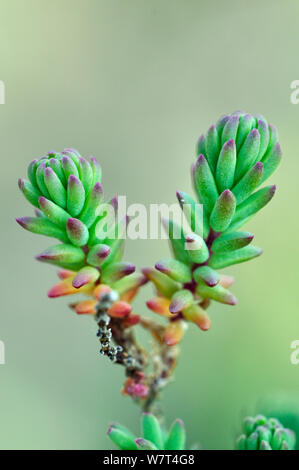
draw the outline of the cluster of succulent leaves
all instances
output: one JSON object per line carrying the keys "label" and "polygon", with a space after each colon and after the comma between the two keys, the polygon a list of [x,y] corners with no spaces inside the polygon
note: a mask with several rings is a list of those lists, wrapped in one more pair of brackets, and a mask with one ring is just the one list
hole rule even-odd
{"label": "cluster of succulent leaves", "polygon": [[[103,225],[101,232],[101,224],[107,223],[105,207],[109,206],[116,215],[117,207],[117,197],[113,199],[104,205],[101,181],[101,167],[95,158],[91,157],[89,161],[82,157],[75,149],[65,149],[62,153],[50,152],[44,156],[31,162],[28,168],[28,180],[19,179],[19,186],[25,197],[36,209],[36,217],[23,217],[16,220],[20,225],[31,232],[56,238],[61,242],[48,248],[36,258],[40,261],[48,263],[64,268],[58,273],[62,281],[51,289],[49,293],[50,298],[81,292],[89,294],[98,285],[108,285],[117,290],[120,296],[129,291],[135,291],[142,282],[143,276],[139,274],[128,277],[135,269],[134,265],[122,261],[124,237],[122,235],[126,229],[127,219],[119,220],[115,216],[115,223],[108,227]],[[86,303],[80,304],[78,313],[94,313],[95,300]],[[121,304],[116,315],[127,314],[129,306]],[[104,238],[97,238],[102,233]],[[102,204],[104,209],[100,211]]]}
{"label": "cluster of succulent leaves", "polygon": [[[233,282],[232,278],[219,274],[218,270],[234,264],[249,260],[261,254],[261,249],[250,245],[254,235],[238,229],[271,200],[275,191],[275,186],[259,187],[276,169],[282,157],[276,129],[262,117],[236,112],[231,115],[225,115],[199,139],[197,147],[198,158],[192,169],[193,182],[197,200],[182,191],[177,193],[180,205],[189,222],[189,232],[171,220],[164,221],[168,231],[174,258],[161,260],[152,268],[144,268],[143,275],[136,275],[129,281],[122,279],[135,271],[133,264],[121,262],[123,251],[123,234],[126,228],[127,218],[115,223],[103,237],[98,235],[106,222],[103,210],[98,216],[103,200],[100,164],[92,157],[89,162],[73,149],[65,149],[62,153],[52,152],[31,162],[28,168],[29,181],[19,179],[19,186],[25,196],[36,208],[36,217],[24,217],[17,219],[20,225],[29,231],[59,239],[61,243],[53,245],[38,256],[38,260],[59,266],[65,270],[60,275],[62,281],[50,290],[49,297],[72,294],[81,291],[90,295],[92,288],[99,284],[114,288],[131,300],[146,278],[154,283],[158,293],[157,297],[146,302],[150,309],[169,318],[170,322],[165,331],[165,342],[170,346],[179,342],[185,331],[187,321],[195,323],[203,330],[210,329],[210,319],[206,311],[211,300],[233,305],[238,301],[228,289]],[[78,313],[95,313],[95,300],[77,306]],[[115,315],[127,315],[130,307],[122,305]],[[117,199],[113,198],[108,204],[117,212]]]}
{"label": "cluster of succulent leaves", "polygon": [[[138,437],[124,426],[117,423],[111,425],[108,430],[107,434],[111,441],[121,450],[186,450],[186,434],[184,424],[180,419],[176,419],[170,428],[168,432],[160,424],[157,418],[152,413],[142,413],[141,428],[142,426],[142,436]],[[261,414],[254,417],[246,417],[243,422],[243,432],[238,438],[236,442],[236,450],[294,450],[296,442],[296,437],[293,431],[284,427],[276,418],[267,418]]]}
{"label": "cluster of succulent leaves", "polygon": [[[233,283],[232,278],[219,274],[219,269],[252,259],[261,254],[261,250],[251,245],[253,234],[238,230],[271,200],[275,192],[275,186],[259,187],[275,171],[282,157],[276,129],[262,117],[236,112],[222,117],[199,139],[197,147],[197,161],[192,167],[192,178],[197,200],[182,191],[176,193],[183,212],[188,220],[190,230],[186,231],[172,220],[164,221],[171,243],[173,258],[160,261],[154,268],[145,268],[142,274],[134,273],[135,266],[121,261],[123,253],[123,234],[126,229],[127,219],[115,222],[103,236],[99,236],[105,222],[105,211],[98,211],[103,202],[103,189],[101,183],[101,168],[95,158],[85,159],[75,150],[69,148],[60,153],[52,152],[30,163],[28,169],[28,180],[19,179],[19,186],[25,197],[35,208],[35,217],[23,217],[16,220],[20,225],[31,232],[58,239],[60,243],[52,246],[39,255],[36,259],[61,267],[59,274],[61,282],[50,289],[49,296],[54,297],[82,292],[94,298],[75,304],[76,313],[95,313],[95,307],[102,294],[113,289],[118,295],[119,301],[114,303],[108,312],[112,317],[125,318],[126,326],[131,326],[140,321],[138,315],[131,315],[130,302],[147,278],[154,283],[159,296],[147,302],[148,307],[157,313],[166,316],[170,321],[165,331],[165,342],[170,346],[179,342],[185,331],[187,321],[195,323],[204,331],[210,328],[210,319],[206,311],[211,300],[233,305],[237,300],[227,288]],[[118,424],[111,425],[107,435],[121,450],[185,450],[186,436],[182,420],[176,420],[167,433],[151,413],[142,413],[142,437],[137,437],[126,428]],[[282,450],[293,449],[295,445],[295,435],[291,430],[284,428],[278,419],[259,416],[244,419],[243,432],[238,438],[236,448],[244,450]],[[108,204],[117,213],[117,199],[113,198]]]}
{"label": "cluster of succulent leaves", "polygon": [[138,437],[125,427],[119,424],[112,424],[109,428],[107,434],[110,439],[120,450],[185,450],[186,442],[186,434],[184,424],[180,419],[176,419],[168,432],[161,426],[157,418],[151,413],[142,413],[142,437]]}
{"label": "cluster of succulent leaves", "polygon": [[179,202],[189,224],[189,233],[183,226],[179,226],[172,220],[164,221],[169,234],[173,258],[162,260],[155,265],[155,269],[147,268],[143,271],[146,277],[155,284],[158,296],[147,303],[148,307],[157,313],[167,316],[171,321],[165,340],[169,345],[177,343],[183,335],[186,326],[184,321],[191,321],[204,330],[210,329],[210,319],[205,311],[211,300],[233,305],[238,301],[228,289],[233,280],[219,274],[218,270],[232,265],[250,260],[261,254],[261,250],[250,244],[253,238],[252,234],[238,229],[244,224],[270,201],[275,192],[275,186],[271,185],[260,188],[261,184],[275,171],[281,159],[281,151],[276,129],[261,116],[255,116],[238,112],[220,118],[216,124],[211,126],[205,135],[200,136],[197,147],[197,161],[192,166],[192,178],[197,200],[183,192],[176,192]]}
{"label": "cluster of succulent leaves", "polygon": [[296,442],[296,437],[293,431],[284,427],[276,418],[267,418],[262,415],[258,415],[255,417],[248,417],[244,419],[243,426],[243,433],[238,438],[236,442],[236,450],[294,450]]}

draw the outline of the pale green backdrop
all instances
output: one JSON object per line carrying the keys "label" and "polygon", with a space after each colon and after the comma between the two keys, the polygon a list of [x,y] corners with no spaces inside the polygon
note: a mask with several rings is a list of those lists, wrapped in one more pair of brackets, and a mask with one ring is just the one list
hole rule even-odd
{"label": "pale green backdrop", "polygon": [[[231,448],[243,413],[255,411],[258,399],[274,393],[299,391],[299,367],[290,364],[290,342],[299,338],[298,235],[299,107],[290,103],[290,83],[299,77],[298,57],[299,43],[299,2],[294,0],[235,1],[178,0],[0,0],[0,78],[6,84],[6,105],[0,105],[1,193],[1,303],[0,336],[6,347],[6,365],[0,365],[0,449],[108,449],[110,444],[104,433],[110,420],[118,420],[138,430],[138,409],[119,393],[124,371],[99,357],[95,325],[91,318],[77,318],[67,307],[68,300],[48,300],[45,293],[56,280],[55,269],[35,261],[34,256],[49,245],[48,240],[21,230],[13,218],[31,214],[31,209],[17,188],[17,178],[25,175],[27,162],[49,150],[73,146],[87,156],[93,153],[103,165],[105,195],[126,194],[129,203],[174,202],[176,189],[190,190],[189,170],[197,137],[223,113],[242,109],[248,112],[261,113],[278,127],[284,155],[283,165],[271,180],[279,186],[273,202],[247,227],[256,234],[256,244],[264,249],[263,257],[227,271],[238,277],[234,289],[240,303],[235,307],[213,305],[211,311],[213,326],[208,334],[191,327],[184,342],[175,382],[165,391],[164,402],[168,421],[180,416],[186,422],[189,442],[200,440],[204,448]],[[139,241],[127,243],[126,258],[140,267],[153,264],[168,253],[167,241]],[[146,313],[144,302],[151,294],[151,287],[146,287],[136,304],[136,311]]]}

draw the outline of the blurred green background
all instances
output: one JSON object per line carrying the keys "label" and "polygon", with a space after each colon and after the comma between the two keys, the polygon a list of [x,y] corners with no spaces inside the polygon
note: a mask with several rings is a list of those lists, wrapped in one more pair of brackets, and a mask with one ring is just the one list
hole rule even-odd
{"label": "blurred green background", "polygon": [[[298,59],[298,31],[299,3],[295,0],[234,1],[188,0],[2,0],[0,22],[1,78],[6,84],[6,104],[0,107],[1,131],[1,304],[0,337],[6,348],[6,364],[0,366],[0,448],[6,449],[107,449],[111,445],[104,433],[110,420],[118,420],[136,430],[140,427],[138,408],[119,393],[124,371],[99,356],[95,325],[91,318],[80,318],[67,309],[68,299],[48,300],[45,293],[56,280],[55,269],[35,262],[34,256],[49,245],[48,240],[20,230],[13,217],[31,214],[31,209],[17,188],[17,178],[25,175],[27,163],[51,149],[61,150],[68,146],[76,147],[85,157],[93,153],[103,165],[105,195],[126,194],[129,203],[174,202],[176,189],[190,191],[189,167],[193,160],[196,139],[222,114],[240,109],[253,113],[261,113],[278,128],[284,155],[283,165],[271,180],[279,186],[272,203],[246,227],[256,235],[256,244],[264,249],[263,256],[251,262],[226,270],[237,278],[234,290],[240,302],[236,307],[213,304],[211,311],[213,327],[207,334],[191,326],[184,342],[175,380],[165,392],[163,400],[168,421],[180,416],[186,423],[189,442],[199,441],[207,449],[230,449],[244,413],[253,413],[262,397],[290,393],[299,395],[299,367],[290,363],[290,342],[299,338],[298,239],[299,107],[290,103],[290,82],[299,78]],[[168,253],[167,241],[128,240],[125,258],[140,267],[153,264]],[[136,312],[147,313],[143,302],[153,294],[148,285],[136,301]]]}

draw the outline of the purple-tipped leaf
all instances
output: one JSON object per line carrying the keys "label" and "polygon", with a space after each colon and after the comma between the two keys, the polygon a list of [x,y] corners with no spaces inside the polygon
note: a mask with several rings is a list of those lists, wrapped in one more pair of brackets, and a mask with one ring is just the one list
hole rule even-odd
{"label": "purple-tipped leaf", "polygon": [[67,234],[69,238],[69,239],[74,245],[79,247],[87,244],[89,236],[88,228],[79,220],[75,218],[69,218],[66,225]]}

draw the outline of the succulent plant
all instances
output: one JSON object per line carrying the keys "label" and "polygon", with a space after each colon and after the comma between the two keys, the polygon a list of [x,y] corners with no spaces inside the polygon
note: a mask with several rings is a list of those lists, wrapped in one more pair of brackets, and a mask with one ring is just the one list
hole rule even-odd
{"label": "succulent plant", "polygon": [[255,116],[238,112],[220,118],[216,124],[211,126],[206,134],[201,136],[197,145],[197,161],[192,166],[192,178],[195,192],[199,203],[185,192],[177,192],[178,201],[189,223],[188,231],[173,220],[164,220],[171,244],[173,258],[160,260],[154,268],[144,268],[143,273],[155,285],[158,296],[147,302],[148,307],[155,312],[168,318],[170,322],[165,334],[165,340],[168,345],[174,345],[182,338],[188,322],[193,322],[203,330],[210,329],[210,319],[206,310],[212,300],[234,306],[238,301],[228,288],[233,282],[233,278],[218,274],[217,270],[253,259],[262,253],[261,249],[251,245],[253,234],[238,230],[271,200],[275,192],[275,186],[259,187],[276,170],[281,158],[281,150],[276,129],[261,116]]}
{"label": "succulent plant", "polygon": [[[60,153],[52,152],[29,163],[27,180],[19,179],[19,186],[25,197],[35,208],[35,217],[23,217],[16,220],[20,225],[31,232],[58,239],[59,243],[47,249],[36,258],[40,261],[58,266],[60,282],[52,287],[47,294],[52,298],[82,293],[88,298],[70,304],[77,314],[93,314],[98,326],[97,335],[101,345],[100,352],[113,362],[124,366],[126,377],[122,393],[128,395],[146,411],[152,411],[160,392],[170,380],[177,362],[179,348],[174,347],[182,338],[189,322],[194,323],[203,330],[211,328],[207,308],[212,300],[235,306],[237,299],[228,289],[233,282],[233,278],[219,273],[220,269],[252,259],[261,254],[261,249],[250,245],[254,235],[239,229],[271,200],[275,192],[275,186],[259,187],[276,169],[282,157],[276,129],[262,117],[236,112],[220,118],[198,141],[196,162],[192,167],[192,178],[197,201],[185,192],[177,192],[178,201],[189,224],[188,228],[172,219],[164,220],[174,257],[157,262],[154,268],[144,268],[142,274],[136,273],[134,265],[122,261],[124,241],[128,218],[117,216],[118,202],[116,197],[104,204],[100,165],[94,158],[84,159],[76,150],[69,148]],[[142,437],[137,437],[121,424],[112,424],[106,434],[122,450],[185,450],[186,436],[183,421],[176,419],[167,433],[153,414],[147,412],[142,414]],[[295,448],[295,434],[289,429],[284,428],[277,419],[259,415],[254,418],[249,417],[244,420],[243,432],[236,442],[237,449],[256,450],[285,450]],[[131,303],[141,286],[149,280],[155,285],[157,296],[147,302],[148,308],[170,320],[162,324],[154,319],[141,317],[132,313]],[[138,324],[150,333],[153,341],[148,351],[140,345],[131,326]],[[105,216],[113,213],[112,221]]]}
{"label": "succulent plant", "polygon": [[258,415],[255,417],[245,417],[243,424],[243,433],[238,438],[236,442],[236,450],[294,450],[296,439],[295,433],[291,430],[286,428],[275,418],[267,418],[262,415]]}
{"label": "succulent plant", "polygon": [[150,413],[142,413],[142,437],[138,437],[125,427],[119,424],[112,424],[107,431],[108,436],[115,445],[122,450],[185,450],[186,442],[186,434],[184,424],[180,419],[176,419],[167,433],[154,415]]}
{"label": "succulent plant", "polygon": [[[19,186],[25,197],[35,208],[36,217],[21,217],[16,221],[24,228],[35,233],[59,239],[60,243],[52,246],[37,256],[37,260],[61,267],[58,273],[61,281],[49,290],[48,296],[52,298],[79,293],[86,294],[90,298],[71,305],[78,314],[95,314],[97,303],[102,295],[112,290],[117,292],[118,297],[110,307],[108,312],[111,317],[124,318],[128,327],[138,322],[139,317],[130,313],[132,309],[130,303],[140,286],[146,281],[143,275],[135,273],[135,266],[130,263],[122,262],[124,238],[122,235],[126,229],[127,218],[117,221],[117,197],[107,203],[103,203],[103,190],[101,182],[101,167],[95,158],[91,157],[89,161],[81,156],[76,150],[69,148],[60,153],[52,152],[31,162],[28,167],[28,181],[20,179]],[[101,224],[105,218],[107,209],[112,210],[115,218],[105,231]]]}

